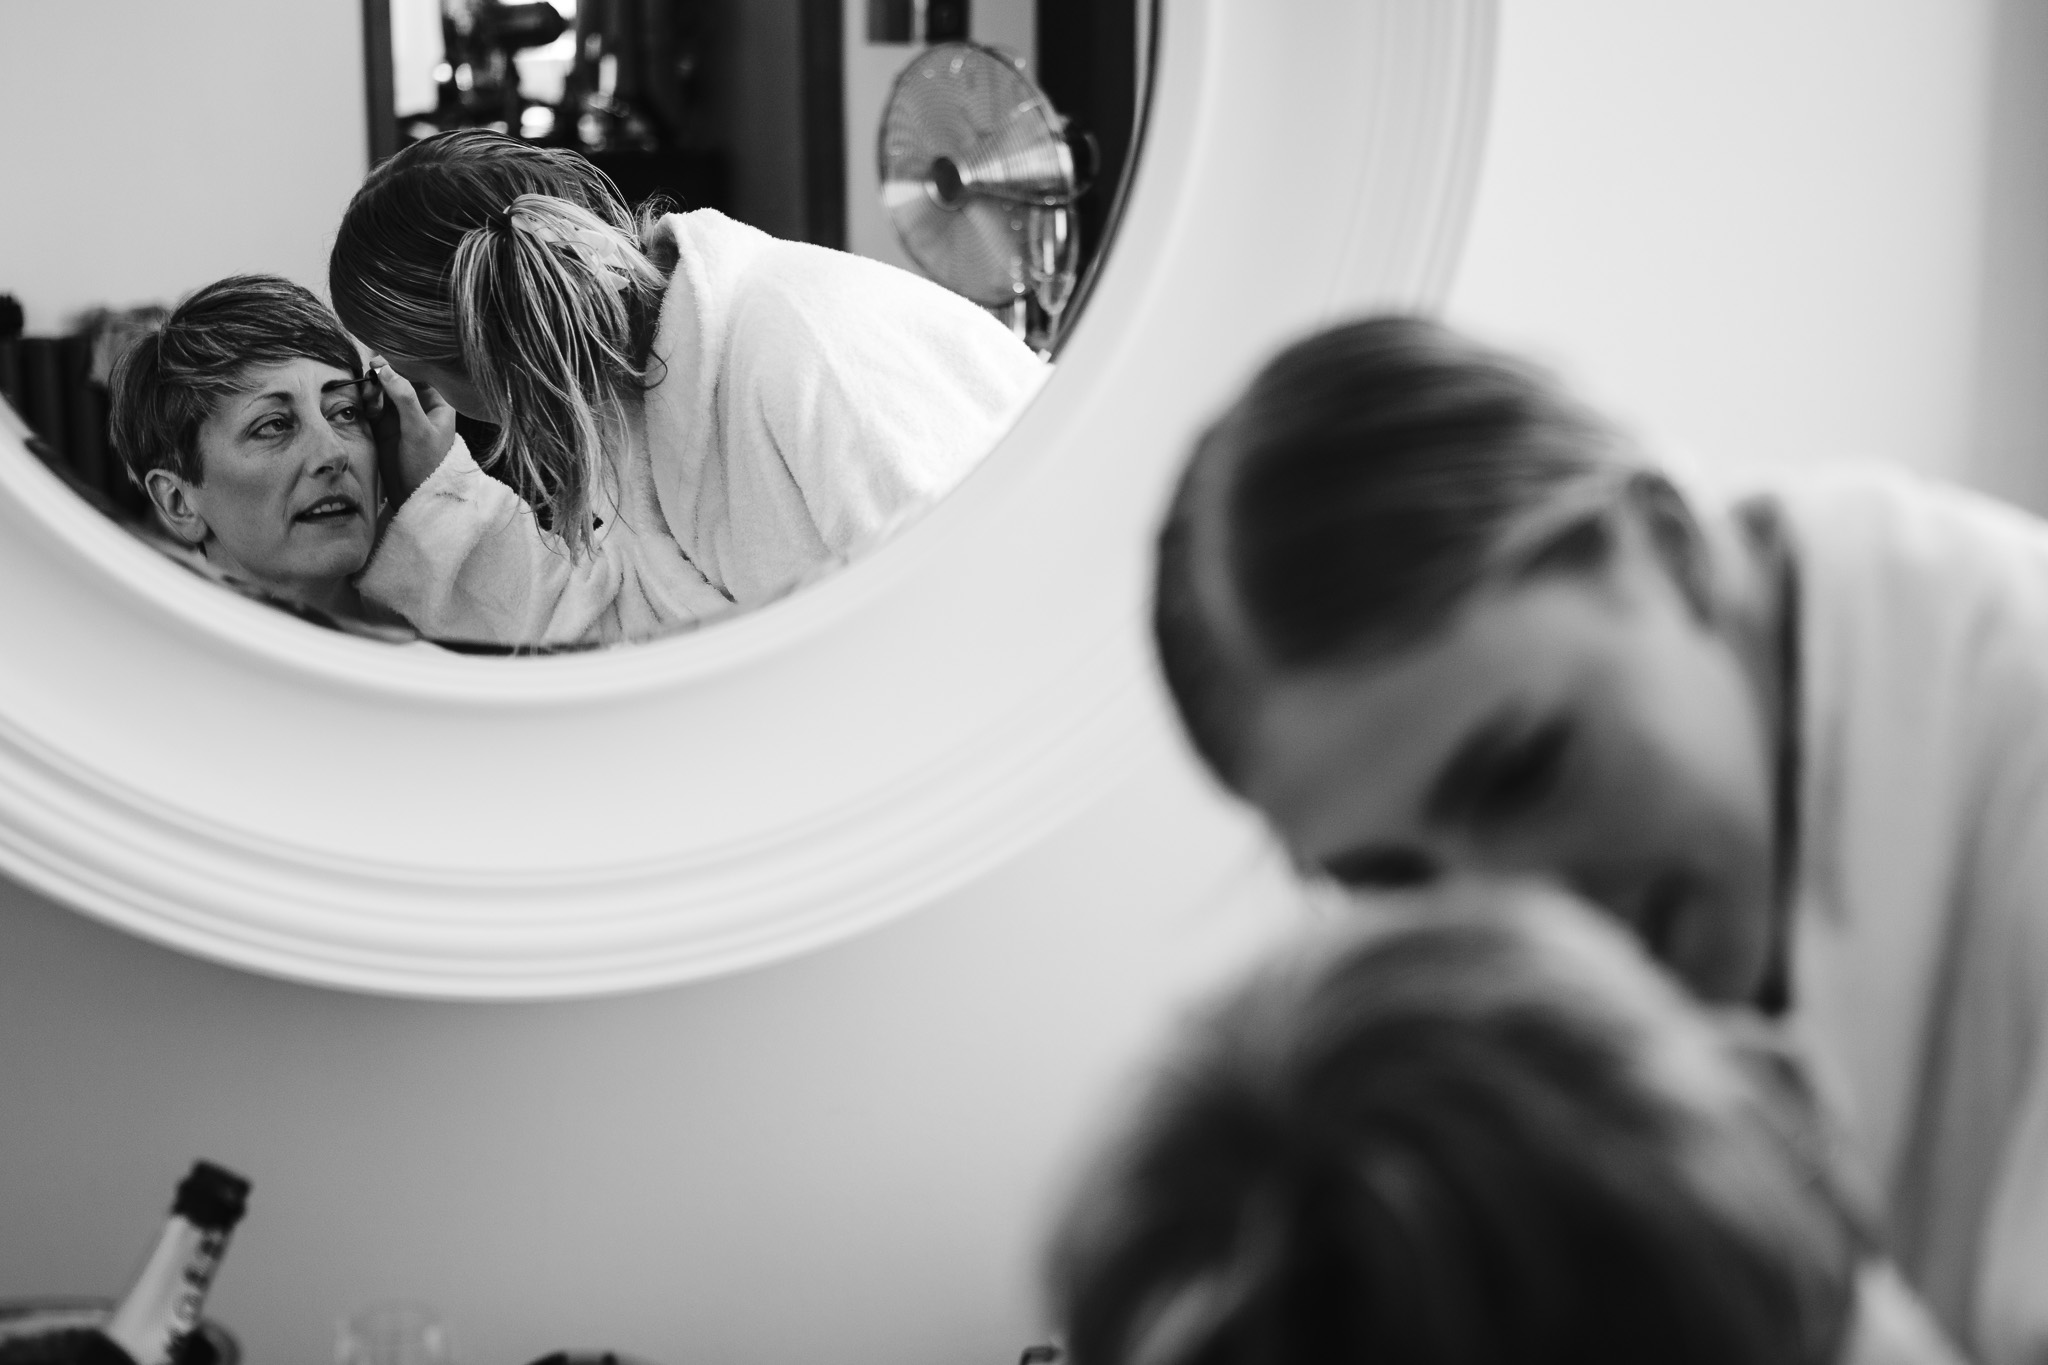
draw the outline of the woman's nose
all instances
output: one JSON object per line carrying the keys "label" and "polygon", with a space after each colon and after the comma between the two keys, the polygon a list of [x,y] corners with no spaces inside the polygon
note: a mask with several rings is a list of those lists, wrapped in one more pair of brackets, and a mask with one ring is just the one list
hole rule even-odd
{"label": "woman's nose", "polygon": [[315,476],[324,477],[330,476],[347,467],[349,462],[349,449],[341,434],[323,422],[315,439],[318,443],[313,453],[310,470]]}

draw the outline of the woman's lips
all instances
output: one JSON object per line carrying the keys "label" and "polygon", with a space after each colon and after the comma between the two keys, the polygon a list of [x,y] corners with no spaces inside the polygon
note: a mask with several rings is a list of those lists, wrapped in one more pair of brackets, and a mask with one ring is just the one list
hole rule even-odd
{"label": "woman's lips", "polygon": [[353,518],[360,514],[361,506],[356,500],[343,495],[333,495],[319,500],[294,515],[293,520],[300,523],[319,524]]}

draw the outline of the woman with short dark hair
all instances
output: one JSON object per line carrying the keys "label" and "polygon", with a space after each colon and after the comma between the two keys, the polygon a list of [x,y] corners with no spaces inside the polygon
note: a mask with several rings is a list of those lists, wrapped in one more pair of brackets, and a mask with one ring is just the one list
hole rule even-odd
{"label": "woman with short dark hair", "polygon": [[1286,955],[1190,1036],[1154,1083],[1147,1102],[1074,1201],[1055,1249],[1052,1290],[1073,1365],[1838,1365],[1951,1365],[1958,1360],[1874,1250],[1822,1126],[1778,1058],[1719,1031],[1617,933],[1574,906],[1496,894],[1432,904]]}
{"label": "woman with short dark hair", "polygon": [[1472,876],[1533,876],[1564,884],[1610,911],[1704,998],[1780,1013],[1805,1040],[1886,1193],[1904,1264],[1952,1332],[1988,1361],[2016,1365],[2048,1355],[2048,1045],[2038,1003],[2048,997],[2048,527],[2018,511],[1934,482],[1865,470],[1782,472],[1748,482],[1676,481],[1543,374],[1419,318],[1378,318],[1322,332],[1277,356],[1200,442],[1159,536],[1155,628],[1165,676],[1195,744],[1220,779],[1263,812],[1305,871],[1366,889]]}
{"label": "woman with short dark hair", "polygon": [[112,374],[112,435],[116,448],[165,532],[202,559],[210,574],[298,607],[340,619],[363,619],[366,609],[352,581],[372,556],[380,502],[376,447],[359,351],[330,312],[308,291],[279,277],[243,274],[207,285],[180,303],[158,331],[131,346]]}

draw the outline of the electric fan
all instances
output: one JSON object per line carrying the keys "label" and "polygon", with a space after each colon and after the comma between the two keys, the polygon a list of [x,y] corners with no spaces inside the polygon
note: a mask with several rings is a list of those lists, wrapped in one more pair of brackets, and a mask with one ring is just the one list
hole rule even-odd
{"label": "electric fan", "polygon": [[1022,70],[1022,63],[990,47],[958,42],[937,45],[920,54],[895,80],[885,109],[877,145],[881,200],[909,256],[936,281],[985,307],[1002,312],[1017,332],[1042,349],[1049,348],[1075,283],[1078,240],[1072,202],[1082,193],[1064,120]]}

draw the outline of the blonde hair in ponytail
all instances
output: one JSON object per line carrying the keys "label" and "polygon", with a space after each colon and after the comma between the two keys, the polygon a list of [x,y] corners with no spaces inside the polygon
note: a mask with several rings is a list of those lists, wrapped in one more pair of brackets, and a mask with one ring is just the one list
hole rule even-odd
{"label": "blonde hair in ponytail", "polygon": [[457,248],[449,273],[462,363],[471,382],[504,420],[491,462],[506,464],[515,483],[532,491],[551,509],[554,528],[574,554],[589,546],[594,492],[609,475],[606,445],[626,438],[625,400],[647,387],[647,370],[635,353],[635,317],[657,308],[666,281],[626,233],[566,199],[522,193],[498,219],[466,234]]}
{"label": "blonde hair in ponytail", "polygon": [[650,349],[674,249],[657,229],[658,205],[646,205],[637,224],[608,177],[567,149],[537,147],[488,130],[465,128],[414,143],[372,171],[343,216],[330,259],[330,291],[344,324],[372,347],[430,363],[459,365],[490,404],[502,429],[496,445],[482,457],[539,510],[575,555],[588,551],[593,528],[593,500],[610,472],[607,444],[625,439],[626,403],[650,384]]}

